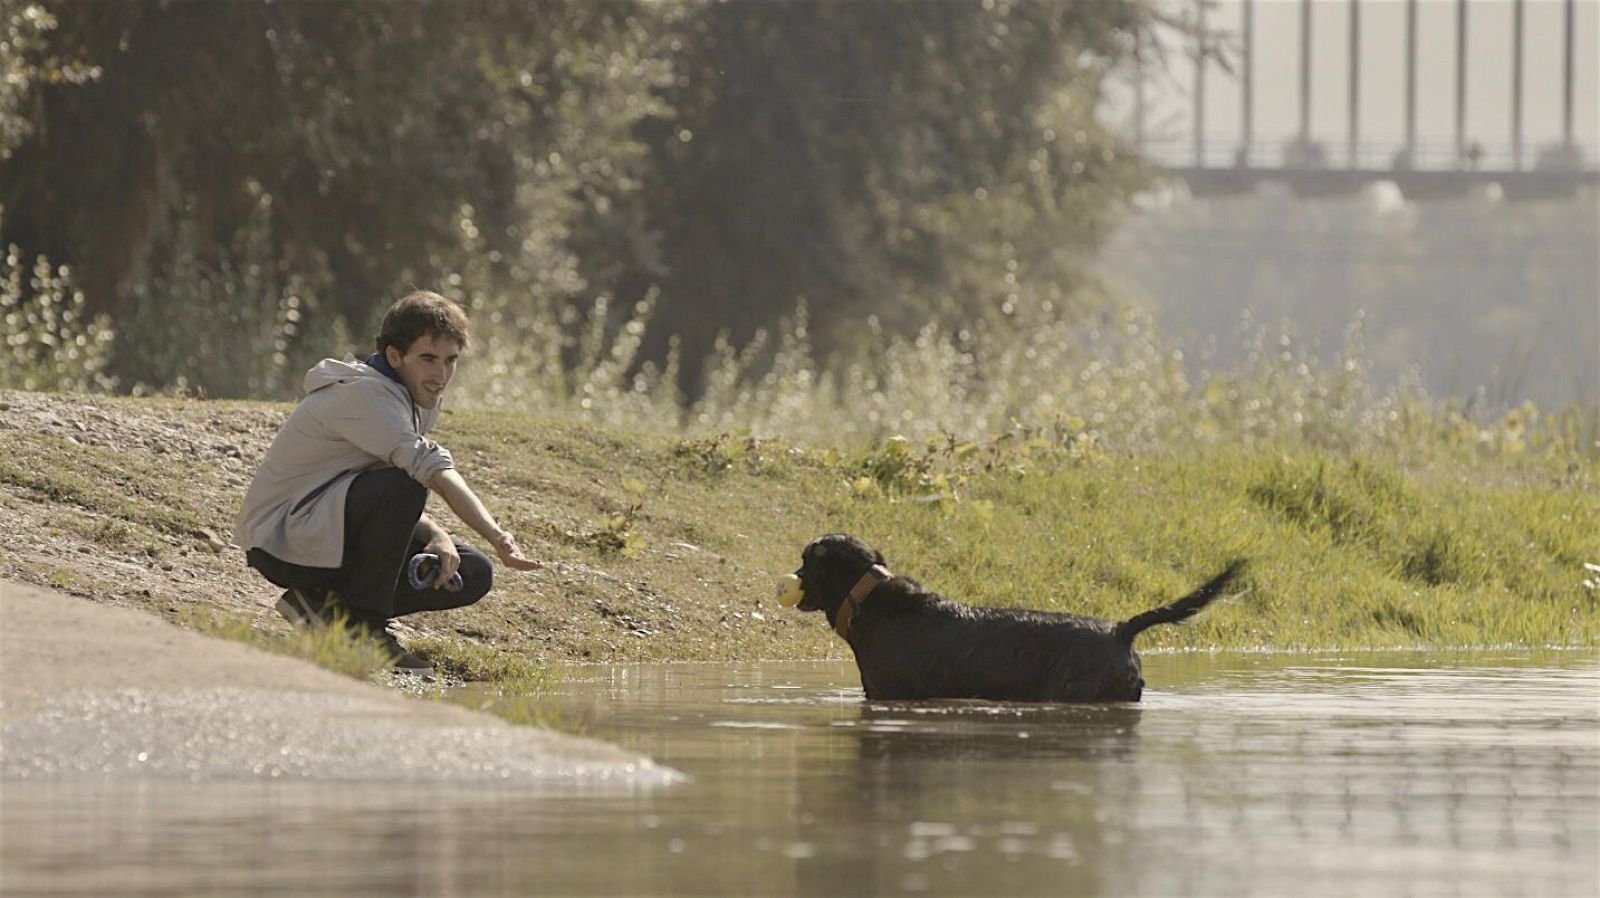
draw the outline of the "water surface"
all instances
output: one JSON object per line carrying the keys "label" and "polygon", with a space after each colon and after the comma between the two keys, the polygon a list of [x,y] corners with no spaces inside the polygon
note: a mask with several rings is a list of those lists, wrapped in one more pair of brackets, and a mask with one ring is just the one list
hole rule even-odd
{"label": "water surface", "polygon": [[278,895],[1134,895],[1593,896],[1600,886],[1600,661],[1575,653],[1501,653],[1451,656],[1146,655],[1146,700],[1137,706],[1037,707],[975,703],[867,705],[850,664],[661,665],[573,668],[545,704],[566,725],[650,755],[693,779],[671,788],[544,788],[274,780],[191,781],[75,778],[0,782],[0,893],[7,895],[273,894]]}

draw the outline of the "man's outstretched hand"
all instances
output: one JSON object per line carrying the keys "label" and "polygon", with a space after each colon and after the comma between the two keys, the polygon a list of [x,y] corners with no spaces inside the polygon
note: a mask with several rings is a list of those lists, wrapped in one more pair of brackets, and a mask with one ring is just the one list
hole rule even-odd
{"label": "man's outstretched hand", "polygon": [[541,562],[523,557],[521,549],[517,545],[514,535],[508,532],[502,532],[501,537],[493,546],[500,561],[505,565],[515,570],[524,571],[538,570],[544,566]]}

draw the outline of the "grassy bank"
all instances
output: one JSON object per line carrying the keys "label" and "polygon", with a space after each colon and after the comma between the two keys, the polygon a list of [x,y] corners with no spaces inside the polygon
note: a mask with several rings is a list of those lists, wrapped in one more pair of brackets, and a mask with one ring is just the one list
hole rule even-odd
{"label": "grassy bank", "polygon": [[[1600,464],[1576,458],[1426,446],[1399,453],[1350,455],[1297,446],[1203,446],[1133,455],[1017,434],[979,442],[886,443],[844,452],[718,434],[689,440],[505,413],[450,411],[438,434],[480,494],[546,568],[529,574],[502,573],[494,593],[477,607],[418,617],[402,638],[422,640],[459,674],[487,678],[527,675],[527,662],[829,658],[845,651],[820,618],[776,607],[771,583],[796,565],[803,544],[825,531],[852,531],[882,549],[895,570],[973,604],[1038,607],[1121,617],[1173,598],[1239,555],[1251,558],[1246,594],[1215,606],[1188,626],[1159,628],[1141,639],[1142,648],[1320,648],[1600,645],[1600,592],[1583,563],[1600,563]],[[22,537],[0,543],[0,576],[179,617],[204,608],[242,616],[266,632],[284,629],[269,609],[276,591],[245,568],[226,537],[249,476],[289,407],[271,404],[0,393],[0,511]]]}

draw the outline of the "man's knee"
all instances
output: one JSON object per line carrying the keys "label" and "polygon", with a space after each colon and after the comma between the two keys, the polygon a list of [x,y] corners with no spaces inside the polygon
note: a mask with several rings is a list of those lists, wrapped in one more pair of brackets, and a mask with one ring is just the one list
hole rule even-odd
{"label": "man's knee", "polygon": [[357,476],[351,488],[349,502],[368,508],[378,505],[391,505],[407,512],[414,510],[419,518],[426,503],[428,489],[402,469],[390,467],[365,472]]}
{"label": "man's knee", "polygon": [[398,500],[421,507],[425,505],[428,491],[426,486],[414,479],[405,470],[398,468],[387,468],[379,472],[384,478],[385,491],[395,496]]}
{"label": "man's knee", "polygon": [[463,581],[462,598],[466,600],[465,604],[471,604],[482,598],[492,589],[494,577],[494,567],[490,559],[482,553],[468,547],[460,547],[461,562],[459,572]]}
{"label": "man's knee", "polygon": [[406,474],[403,478],[404,483],[401,501],[405,503],[405,508],[408,514],[420,519],[426,507],[428,488]]}

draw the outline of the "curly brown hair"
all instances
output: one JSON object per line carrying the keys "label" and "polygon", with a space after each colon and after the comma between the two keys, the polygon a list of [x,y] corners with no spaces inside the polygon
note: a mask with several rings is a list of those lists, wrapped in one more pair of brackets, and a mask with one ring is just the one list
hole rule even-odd
{"label": "curly brown hair", "polygon": [[463,309],[452,300],[430,291],[416,290],[397,300],[384,315],[376,340],[377,351],[381,354],[390,346],[395,346],[403,355],[416,340],[426,334],[447,336],[457,341],[464,351],[470,341],[470,323]]}

